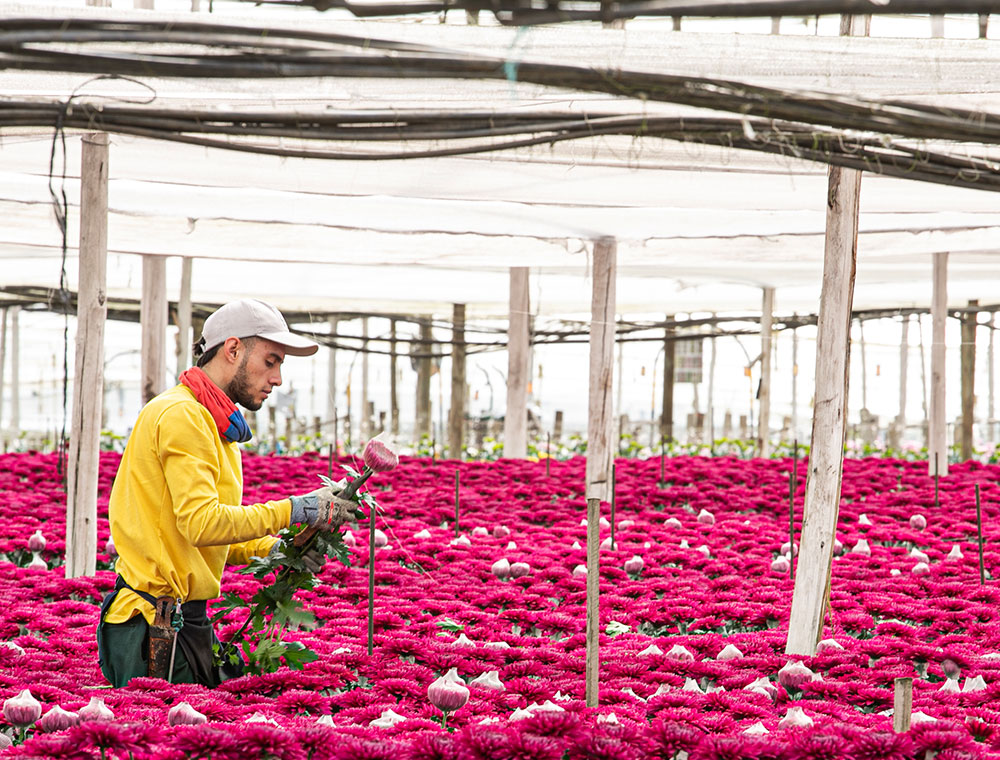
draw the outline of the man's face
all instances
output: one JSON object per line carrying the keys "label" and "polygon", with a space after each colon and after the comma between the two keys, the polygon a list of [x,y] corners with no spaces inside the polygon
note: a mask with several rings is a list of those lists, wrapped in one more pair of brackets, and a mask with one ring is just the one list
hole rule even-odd
{"label": "man's face", "polygon": [[267,339],[258,338],[251,341],[241,342],[242,357],[232,380],[227,390],[227,395],[236,403],[251,411],[258,411],[274,386],[282,385],[281,368],[286,352],[282,346]]}

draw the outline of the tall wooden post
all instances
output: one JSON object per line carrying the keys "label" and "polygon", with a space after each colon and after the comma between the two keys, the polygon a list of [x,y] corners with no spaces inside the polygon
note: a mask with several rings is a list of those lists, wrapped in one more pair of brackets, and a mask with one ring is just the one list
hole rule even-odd
{"label": "tall wooden post", "polygon": [[987,348],[987,360],[988,368],[987,380],[988,384],[987,405],[987,429],[989,432],[988,440],[992,443],[996,442],[994,431],[995,391],[994,358],[995,312],[991,312],[989,322],[989,340]]}
{"label": "tall wooden post", "polygon": [[529,380],[529,310],[529,270],[525,267],[511,267],[510,273],[507,397],[504,427],[504,457],[523,458],[527,455],[527,388]]}
{"label": "tall wooden post", "polygon": [[189,257],[183,257],[182,262],[181,284],[177,310],[178,335],[176,357],[176,372],[178,376],[190,366],[193,340],[192,335],[192,267],[193,259]]}
{"label": "tall wooden post", "polygon": [[10,308],[10,326],[11,390],[11,415],[10,428],[16,435],[20,428],[20,333],[19,324],[20,306],[15,306]]}
{"label": "tall wooden post", "polygon": [[4,307],[0,309],[0,444],[2,444],[4,437],[4,429],[3,418],[5,395],[5,375],[7,334],[8,312],[8,307]]}
{"label": "tall wooden post", "polygon": [[763,291],[762,304],[762,313],[760,326],[761,336],[761,374],[759,398],[758,432],[757,437],[757,455],[762,458],[768,457],[770,452],[769,429],[771,382],[772,325],[774,302],[774,287],[765,287]]}
{"label": "tall wooden post", "polygon": [[945,334],[947,302],[947,271],[948,253],[933,254],[932,327],[930,407],[928,442],[928,458],[929,474],[946,476],[948,472],[948,454],[945,400],[946,338]]}
{"label": "tall wooden post", "polygon": [[[961,455],[963,461],[967,461],[972,458],[973,450],[973,435],[975,391],[974,386],[975,376],[976,328],[979,312],[972,310],[964,312],[961,323],[961,406],[962,410]],[[978,305],[978,300],[970,300],[968,305],[971,310]]]}
{"label": "tall wooden post", "polygon": [[860,171],[830,166],[829,171],[823,275],[816,347],[815,401],[803,520],[786,649],[787,654],[812,655],[822,635],[824,611],[827,605],[835,535],[840,498],[848,391],[850,327],[856,264],[858,220],[861,177]]}
{"label": "tall wooden post", "polygon": [[392,436],[398,436],[399,432],[399,413],[397,387],[397,352],[396,329],[397,321],[394,319],[390,321],[390,365],[389,369],[390,379],[390,432]]}
{"label": "tall wooden post", "polygon": [[[714,450],[714,389],[717,358],[717,342],[714,336],[709,340],[712,352],[709,368],[707,410],[707,440],[712,450]],[[716,328],[713,323],[713,330]]]}
{"label": "tall wooden post", "polygon": [[339,320],[332,316],[329,320],[329,333],[331,337],[331,344],[328,348],[327,377],[326,410],[325,419],[335,439],[337,434],[335,423],[337,416],[337,349],[335,344]]}
{"label": "tall wooden post", "polygon": [[166,257],[150,255],[142,255],[142,299],[140,307],[140,319],[142,331],[141,352],[141,399],[143,405],[164,389],[165,363],[165,338],[167,327],[166,268]]}
{"label": "tall wooden post", "polygon": [[362,443],[366,443],[371,435],[372,420],[369,411],[369,386],[368,321],[368,317],[363,317],[361,321],[362,325],[362,360],[361,403],[360,430]]}
{"label": "tall wooden post", "polygon": [[431,380],[432,368],[431,357],[433,335],[432,331],[431,316],[421,318],[419,332],[420,337],[415,352],[421,357],[417,359],[416,416],[415,437],[419,441],[423,436],[432,437],[431,398]]}
{"label": "tall wooden post", "polygon": [[588,442],[586,462],[586,495],[588,507],[587,612],[586,697],[587,706],[596,706],[599,699],[598,685],[599,663],[599,516],[600,501],[610,501],[614,420],[612,398],[615,332],[616,241],[612,238],[602,238],[594,243],[588,416]]}
{"label": "tall wooden post", "polygon": [[[797,326],[792,328],[792,363],[791,370],[792,374],[791,381],[791,422],[792,436],[793,440],[798,440],[798,411],[797,396],[798,374],[798,343]],[[797,314],[792,316],[797,319]]]}
{"label": "tall wooden post", "polygon": [[449,457],[461,460],[464,452],[467,385],[466,372],[465,321],[466,308],[464,304],[453,304],[453,321],[451,397],[448,426],[449,430],[448,437]]}
{"label": "tall wooden post", "polygon": [[[673,329],[668,326],[665,330],[664,343],[664,369],[661,418],[661,439],[668,441],[674,440],[673,422],[674,424],[673,404],[675,369],[675,353],[676,343],[673,339]],[[666,321],[672,321],[672,316],[666,315]]]}
{"label": "tall wooden post", "polygon": [[862,409],[868,410],[867,397],[867,372],[866,349],[866,344],[864,336],[864,321],[858,318],[859,332],[859,336],[861,365],[862,405]]}
{"label": "tall wooden post", "polygon": [[906,407],[907,397],[909,328],[910,316],[905,314],[902,323],[900,354],[899,408],[895,424],[896,432],[896,447],[900,444],[905,433],[906,423]]}
{"label": "tall wooden post", "polygon": [[108,161],[109,154],[107,133],[87,134],[82,138],[80,252],[79,283],[72,414],[67,472],[67,496],[65,574],[67,578],[96,574],[97,507],[101,414],[103,399],[104,329],[107,311],[106,300]]}

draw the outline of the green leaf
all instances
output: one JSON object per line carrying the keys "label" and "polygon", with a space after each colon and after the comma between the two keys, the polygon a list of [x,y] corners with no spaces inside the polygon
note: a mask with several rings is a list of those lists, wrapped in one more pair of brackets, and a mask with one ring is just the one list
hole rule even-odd
{"label": "green leaf", "polygon": [[443,618],[443,619],[435,622],[436,626],[442,629],[442,631],[459,632],[464,631],[464,624],[460,623],[449,618]]}
{"label": "green leaf", "polygon": [[617,621],[612,621],[606,627],[605,632],[608,636],[613,637],[631,632],[631,626]]}
{"label": "green leaf", "polygon": [[341,465],[341,468],[354,478],[360,477],[360,473],[355,470],[355,469],[348,465]]}

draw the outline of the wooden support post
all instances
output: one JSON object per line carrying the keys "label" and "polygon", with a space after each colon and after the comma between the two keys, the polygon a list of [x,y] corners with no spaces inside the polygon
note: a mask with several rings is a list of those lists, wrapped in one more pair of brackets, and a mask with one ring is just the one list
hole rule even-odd
{"label": "wooden support post", "polygon": [[895,421],[893,434],[891,438],[892,448],[898,448],[905,434],[906,422],[907,384],[908,369],[909,315],[903,316],[900,345],[899,396],[898,414]]}
{"label": "wooden support post", "polygon": [[862,409],[868,412],[867,395],[867,372],[866,349],[866,344],[864,336],[864,322],[860,317],[858,321],[859,329],[859,336],[860,350],[861,366],[860,370],[862,390]]}
{"label": "wooden support post", "polygon": [[603,238],[595,242],[594,249],[592,312],[590,334],[590,360],[587,453],[587,498],[596,498],[607,502],[610,498],[610,475],[612,460],[614,421],[612,399],[615,327],[614,318],[616,262],[616,241],[612,238]]}
{"label": "wooden support post", "polygon": [[109,137],[104,133],[86,134],[82,139],[80,227],[80,256],[75,367],[69,453],[67,465],[67,495],[65,577],[91,576],[96,573],[97,532],[97,507],[101,412],[103,400],[104,329],[107,311],[106,296]]}
{"label": "wooden support post", "polygon": [[[961,435],[961,457],[964,462],[972,458],[973,450],[973,435],[975,392],[974,386],[975,378],[976,328],[978,317],[978,311],[972,310],[964,312],[961,322],[961,406],[962,412]],[[978,300],[970,300],[968,305],[971,310],[978,305]]]}
{"label": "wooden support post", "polygon": [[508,349],[507,398],[504,425],[504,444],[503,457],[524,458],[527,454],[527,388],[529,380],[529,309],[529,270],[524,267],[511,267],[510,272]]}
{"label": "wooden support post", "polygon": [[931,31],[930,36],[937,39],[944,38],[944,23],[945,19],[943,14],[931,14],[930,19]]}
{"label": "wooden support post", "polygon": [[431,397],[431,375],[432,367],[430,355],[432,351],[432,343],[433,337],[431,321],[431,317],[427,316],[420,320],[420,337],[416,347],[416,353],[422,357],[417,359],[416,418],[415,437],[418,441],[424,437],[432,438]]}
{"label": "wooden support post", "polygon": [[[337,416],[337,350],[335,345],[329,345],[328,350],[327,383],[326,404],[326,419],[328,424],[334,425],[333,430],[334,441],[336,444],[336,427],[334,423]],[[338,320],[335,316],[329,319],[329,333],[331,337],[331,342],[335,342],[338,328]]]}
{"label": "wooden support post", "polygon": [[142,331],[141,348],[141,401],[144,405],[164,389],[165,364],[165,336],[167,328],[166,267],[166,257],[150,255],[142,255],[142,299],[140,307],[140,319]]}
{"label": "wooden support post", "polygon": [[[662,439],[669,441],[674,440],[673,421],[673,404],[675,369],[675,353],[676,343],[672,338],[674,330],[668,326],[665,330],[664,343],[664,367],[661,421],[660,430]],[[671,321],[672,317],[667,315],[666,320]]]}
{"label": "wooden support post", "polygon": [[596,707],[599,702],[599,647],[600,627],[599,604],[599,541],[600,499],[587,498],[587,569],[586,592],[586,654],[585,677],[586,681],[585,698],[588,707]]}
{"label": "wooden support post", "polygon": [[7,330],[8,316],[8,307],[4,307],[0,309],[0,444],[5,440],[4,435],[3,415],[5,398],[5,377],[6,355]]}
{"label": "wooden support post", "polygon": [[894,678],[893,726],[894,731],[898,733],[906,733],[910,728],[912,713],[912,697],[913,679],[909,677]]}
{"label": "wooden support post", "polygon": [[918,314],[917,320],[918,332],[918,343],[921,373],[921,385],[922,395],[921,400],[923,416],[923,428],[925,448],[930,449],[930,418],[928,404],[927,367],[925,353],[922,314]]}
{"label": "wooden support post", "polygon": [[601,501],[610,501],[613,429],[612,390],[613,380],[615,331],[616,241],[612,238],[602,238],[594,243],[588,415],[588,446],[586,460],[586,495],[588,507],[587,564],[587,633],[586,698],[587,706],[597,706],[599,699],[598,684],[599,662],[599,514]]}
{"label": "wooden support post", "polygon": [[715,438],[714,427],[714,393],[715,377],[717,357],[717,345],[716,338],[713,337],[709,340],[712,352],[709,368],[707,410],[707,437],[711,451],[714,453],[714,442]]}
{"label": "wooden support post", "polygon": [[21,306],[15,306],[10,308],[10,354],[11,362],[10,383],[11,413],[10,428],[15,435],[20,431],[20,333],[19,327]]}
{"label": "wooden support post", "polygon": [[176,358],[176,372],[178,376],[191,365],[191,353],[193,341],[192,332],[192,269],[193,259],[185,256],[182,261],[181,283],[177,311],[178,336]]}
{"label": "wooden support post", "polygon": [[397,383],[397,377],[398,373],[397,362],[396,319],[390,321],[390,364],[389,368],[390,382],[390,432],[392,436],[399,436],[399,413]]}
{"label": "wooden support post", "polygon": [[986,13],[982,13],[978,15],[978,35],[980,39],[986,39],[988,35],[989,18],[990,14]]}
{"label": "wooden support post", "polygon": [[762,304],[762,313],[760,326],[761,336],[761,375],[759,395],[759,406],[757,444],[756,448],[758,457],[765,458],[769,456],[770,450],[770,424],[769,420],[770,412],[771,378],[772,328],[774,301],[774,287],[765,287],[763,291]]}
{"label": "wooden support post", "polygon": [[791,426],[793,439],[797,439],[798,435],[798,415],[797,394],[798,364],[798,342],[797,327],[792,328],[792,363],[791,370],[792,374],[791,381]]}
{"label": "wooden support post", "polygon": [[787,654],[813,655],[822,633],[824,612],[827,605],[836,526],[839,508],[848,393],[850,328],[856,265],[858,220],[861,178],[860,171],[831,166],[829,170],[823,276],[816,345],[815,402],[806,490],[800,538],[799,560],[796,571],[786,650]]}
{"label": "wooden support post", "polygon": [[562,410],[555,410],[552,438],[558,443],[562,438],[564,414]]}
{"label": "wooden support post", "polygon": [[995,396],[994,351],[995,321],[996,313],[991,311],[989,322],[989,340],[987,348],[987,381],[988,385],[987,400],[987,414],[986,419],[988,434],[988,439],[991,443],[995,443],[996,439],[994,429]]}
{"label": "wooden support post", "polygon": [[141,9],[154,10],[154,0],[134,0],[134,9]]}
{"label": "wooden support post", "polygon": [[363,317],[361,321],[362,329],[362,343],[361,370],[362,374],[361,385],[361,409],[360,432],[362,441],[367,442],[371,436],[372,420],[369,411],[369,364],[368,343],[369,329],[368,317]]}
{"label": "wooden support post", "polygon": [[[948,471],[948,450],[945,404],[946,339],[945,334],[947,311],[947,271],[948,253],[933,254],[932,330],[931,363],[930,412],[928,442],[929,475],[947,476]],[[935,473],[935,460],[940,471]]]}
{"label": "wooden support post", "polygon": [[982,525],[981,494],[978,482],[975,486],[975,493],[977,524],[978,548],[980,575],[980,584],[984,586],[985,582],[984,547]]}
{"label": "wooden support post", "polygon": [[453,322],[451,396],[448,425],[448,440],[449,456],[454,459],[462,459],[464,455],[467,395],[465,331],[465,318],[466,308],[464,304],[453,304]]}

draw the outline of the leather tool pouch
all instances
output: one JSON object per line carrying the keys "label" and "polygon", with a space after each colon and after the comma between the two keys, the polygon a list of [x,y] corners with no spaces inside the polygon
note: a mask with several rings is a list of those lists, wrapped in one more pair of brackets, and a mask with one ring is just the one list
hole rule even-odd
{"label": "leather tool pouch", "polygon": [[154,620],[149,632],[148,675],[155,678],[168,679],[176,631],[172,624],[175,600],[167,595],[156,598],[154,607],[155,611]]}

